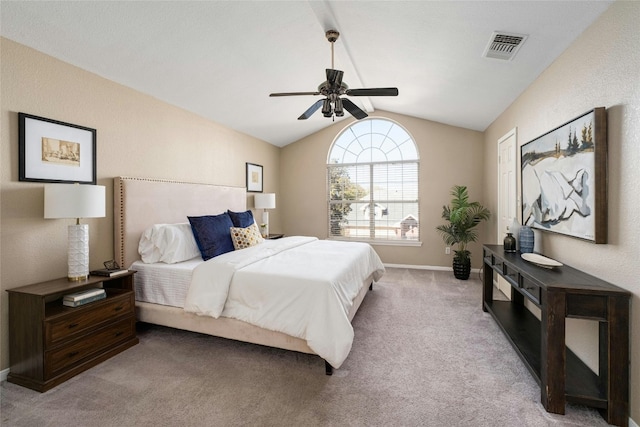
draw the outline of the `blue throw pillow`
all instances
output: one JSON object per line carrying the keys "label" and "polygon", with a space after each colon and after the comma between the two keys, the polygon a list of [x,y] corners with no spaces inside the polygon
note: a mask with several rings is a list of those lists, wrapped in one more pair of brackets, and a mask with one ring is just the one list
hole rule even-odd
{"label": "blue throw pillow", "polygon": [[234,226],[230,216],[226,213],[218,215],[214,215],[194,217],[187,217],[191,225],[195,239],[204,261],[222,254],[229,252],[234,251],[234,247],[230,232],[230,228]]}
{"label": "blue throw pillow", "polygon": [[244,212],[235,212],[228,210],[227,212],[231,218],[234,225],[234,227],[241,228],[245,228],[251,226],[254,222],[254,218],[252,212],[248,210]]}

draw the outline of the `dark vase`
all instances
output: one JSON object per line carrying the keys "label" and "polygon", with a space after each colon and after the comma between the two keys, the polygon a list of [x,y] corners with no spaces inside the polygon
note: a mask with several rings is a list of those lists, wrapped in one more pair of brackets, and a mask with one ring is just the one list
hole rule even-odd
{"label": "dark vase", "polygon": [[516,252],[516,240],[513,236],[512,233],[509,232],[505,238],[503,244],[505,253],[506,252]]}
{"label": "dark vase", "polygon": [[471,262],[469,257],[465,260],[460,260],[454,257],[453,262],[453,269],[455,278],[461,280],[466,280],[469,278],[471,270]]}

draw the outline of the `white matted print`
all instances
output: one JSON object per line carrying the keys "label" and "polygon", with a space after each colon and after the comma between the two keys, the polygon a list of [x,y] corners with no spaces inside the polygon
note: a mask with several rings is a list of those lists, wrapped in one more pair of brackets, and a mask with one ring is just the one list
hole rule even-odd
{"label": "white matted print", "polygon": [[19,112],[19,181],[49,182],[71,182],[96,184],[96,130],[89,128],[35,116]]}
{"label": "white matted print", "polygon": [[246,163],[246,186],[248,192],[263,192],[263,166],[255,164],[250,163]]}

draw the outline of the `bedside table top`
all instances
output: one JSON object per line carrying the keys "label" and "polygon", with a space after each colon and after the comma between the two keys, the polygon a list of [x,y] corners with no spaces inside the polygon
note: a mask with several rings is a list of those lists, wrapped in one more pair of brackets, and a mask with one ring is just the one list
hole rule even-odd
{"label": "bedside table top", "polygon": [[283,237],[285,235],[283,234],[269,234],[267,238],[268,239],[278,239]]}
{"label": "bedside table top", "polygon": [[72,291],[79,290],[84,287],[90,287],[96,284],[130,276],[137,272],[134,270],[129,270],[128,272],[114,277],[94,276],[89,276],[87,279],[78,281],[69,281],[66,277],[9,289],[5,291],[10,292],[28,294],[41,296],[45,296]]}

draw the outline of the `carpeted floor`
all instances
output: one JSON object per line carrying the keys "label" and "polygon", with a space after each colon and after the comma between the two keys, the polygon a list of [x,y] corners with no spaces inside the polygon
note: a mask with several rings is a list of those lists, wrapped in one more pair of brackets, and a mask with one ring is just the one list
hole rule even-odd
{"label": "carpeted floor", "polygon": [[324,375],[324,362],[318,357],[149,325],[139,325],[140,344],[87,371],[46,393],[42,394],[5,382],[1,386],[1,425],[6,426],[398,426],[607,426],[596,410],[568,404],[566,416],[547,414],[541,404],[539,387],[490,316],[481,310],[481,286],[476,274],[468,281],[456,281],[450,272],[403,269],[388,269],[384,277],[367,296],[354,321],[355,339],[351,353],[343,366],[330,377]]}

